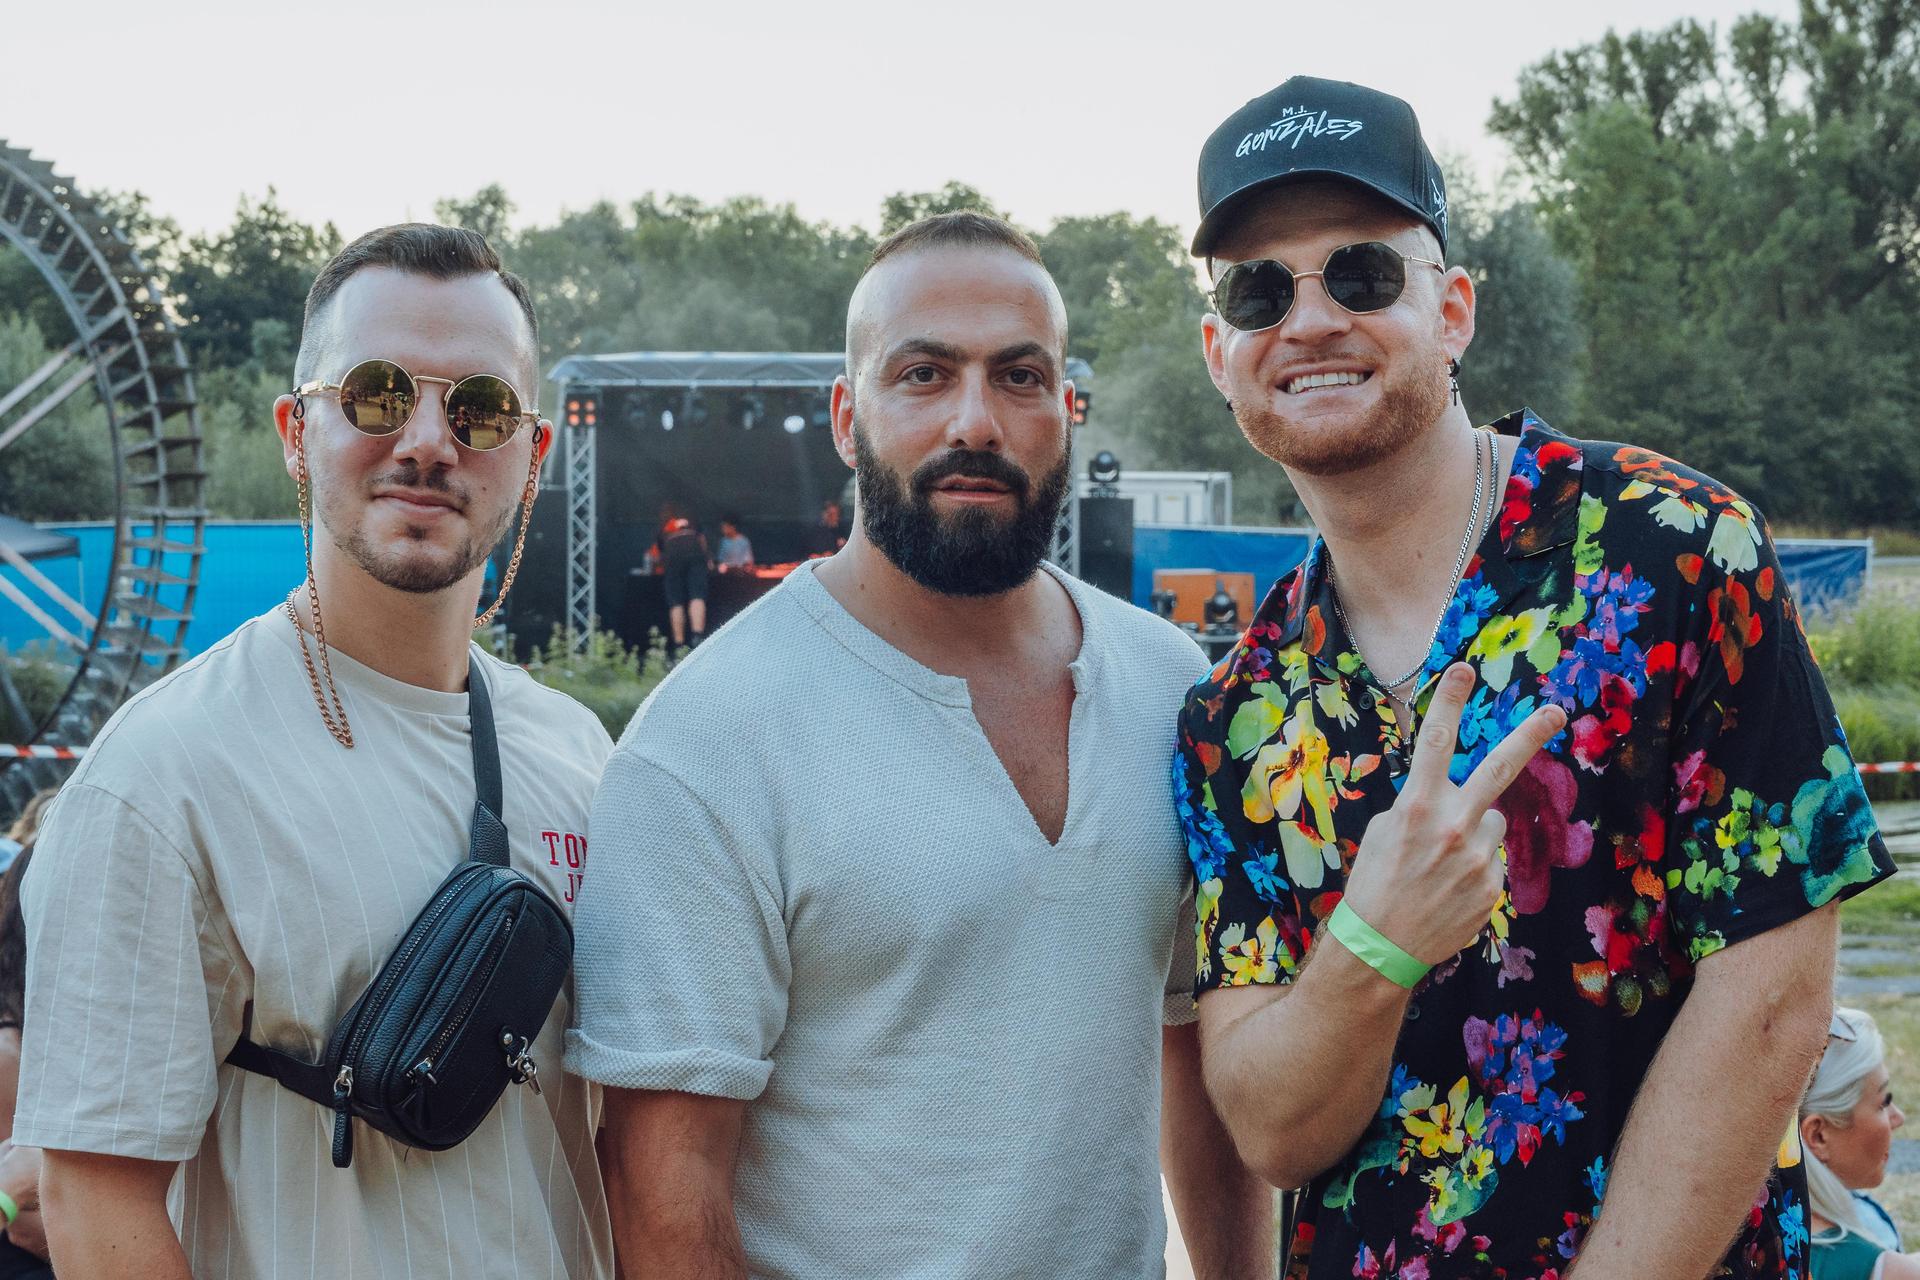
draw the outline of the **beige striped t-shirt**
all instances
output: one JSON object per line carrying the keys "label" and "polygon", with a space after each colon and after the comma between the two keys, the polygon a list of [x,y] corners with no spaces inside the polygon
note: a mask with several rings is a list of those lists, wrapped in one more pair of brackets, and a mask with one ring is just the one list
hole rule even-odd
{"label": "beige striped t-shirt", "polygon": [[[251,1011],[252,1038],[312,1060],[449,868],[464,856],[474,791],[466,695],[424,690],[388,678],[335,651],[330,662],[357,741],[350,752],[334,742],[317,713],[289,619],[278,612],[259,617],[131,701],[108,724],[49,812],[23,892],[30,944],[23,1063],[14,1141],[27,1145],[181,1162],[170,1205],[198,1280],[611,1277],[611,1245],[593,1140],[601,1103],[597,1089],[561,1071],[561,1036],[572,1014],[569,984],[533,1048],[544,1096],[515,1085],[470,1139],[441,1154],[406,1148],[356,1121],[351,1169],[330,1164],[331,1113],[268,1079],[223,1064]],[[610,741],[598,721],[580,705],[483,654],[497,722],[513,863],[569,905],[586,872],[585,817]]]}

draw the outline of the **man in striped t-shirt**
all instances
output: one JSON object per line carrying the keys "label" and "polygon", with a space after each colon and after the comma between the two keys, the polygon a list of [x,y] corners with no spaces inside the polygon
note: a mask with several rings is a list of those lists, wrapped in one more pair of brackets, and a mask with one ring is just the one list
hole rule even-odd
{"label": "man in striped t-shirt", "polygon": [[612,1251],[594,1146],[599,1090],[559,1071],[570,986],[532,1047],[544,1093],[514,1086],[467,1141],[439,1154],[404,1147],[357,1122],[351,1168],[330,1164],[331,1113],[269,1079],[223,1062],[241,1036],[312,1061],[451,865],[465,856],[474,795],[467,701],[468,662],[476,662],[493,695],[512,863],[569,905],[585,873],[585,816],[610,740],[590,712],[470,645],[485,559],[531,496],[552,427],[522,409],[536,383],[534,314],[524,286],[474,233],[413,224],[374,232],[349,246],[319,274],[309,298],[295,391],[274,403],[287,466],[315,511],[308,584],[124,706],[103,731],[49,813],[25,889],[30,972],[15,1142],[46,1148],[42,1202],[55,1265],[62,1276],[164,1278],[611,1277]]}

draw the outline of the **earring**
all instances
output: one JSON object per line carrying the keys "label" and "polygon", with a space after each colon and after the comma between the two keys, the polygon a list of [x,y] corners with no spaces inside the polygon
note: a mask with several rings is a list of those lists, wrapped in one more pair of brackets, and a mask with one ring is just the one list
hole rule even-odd
{"label": "earring", "polygon": [[1461,403],[1460,391],[1458,377],[1461,367],[1459,359],[1450,357],[1448,361],[1448,371],[1451,400],[1455,406]]}

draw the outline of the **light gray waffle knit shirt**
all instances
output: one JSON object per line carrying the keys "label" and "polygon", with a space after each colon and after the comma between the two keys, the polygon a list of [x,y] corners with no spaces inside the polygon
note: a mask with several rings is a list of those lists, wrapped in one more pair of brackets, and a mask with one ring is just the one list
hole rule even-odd
{"label": "light gray waffle knit shirt", "polygon": [[854,621],[804,566],[695,652],[641,708],[611,757],[590,817],[592,867],[576,907],[577,1026],[567,1034],[567,1068],[595,1082],[747,1099],[735,1208],[753,1276],[776,1277],[1159,1277],[1165,1238],[1157,1159],[1161,1023],[1190,1020],[1193,959],[1189,872],[1168,782],[1176,711],[1206,660],[1177,628],[1058,572],[1084,622],[1069,740],[1069,808],[1060,844],[1047,844],[972,714],[966,681],[923,668]]}

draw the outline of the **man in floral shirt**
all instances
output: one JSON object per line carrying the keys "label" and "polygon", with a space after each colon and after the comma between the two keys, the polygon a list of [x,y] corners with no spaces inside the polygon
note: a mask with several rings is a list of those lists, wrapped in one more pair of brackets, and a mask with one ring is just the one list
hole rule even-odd
{"label": "man in floral shirt", "polygon": [[1204,333],[1210,370],[1252,444],[1283,465],[1322,534],[1304,563],[1277,584],[1237,646],[1191,693],[1182,716],[1173,785],[1198,882],[1198,983],[1206,1084],[1243,1157],[1280,1186],[1305,1186],[1289,1276],[1399,1278],[1803,1277],[1807,1272],[1805,1186],[1790,1120],[1827,1028],[1839,902],[1892,871],[1758,511],[1715,481],[1641,448],[1571,439],[1524,410],[1477,431],[1451,383],[1473,334],[1473,280],[1445,264],[1445,186],[1406,103],[1358,86],[1300,78],[1249,104],[1214,132],[1201,156],[1201,252],[1216,286]]}

